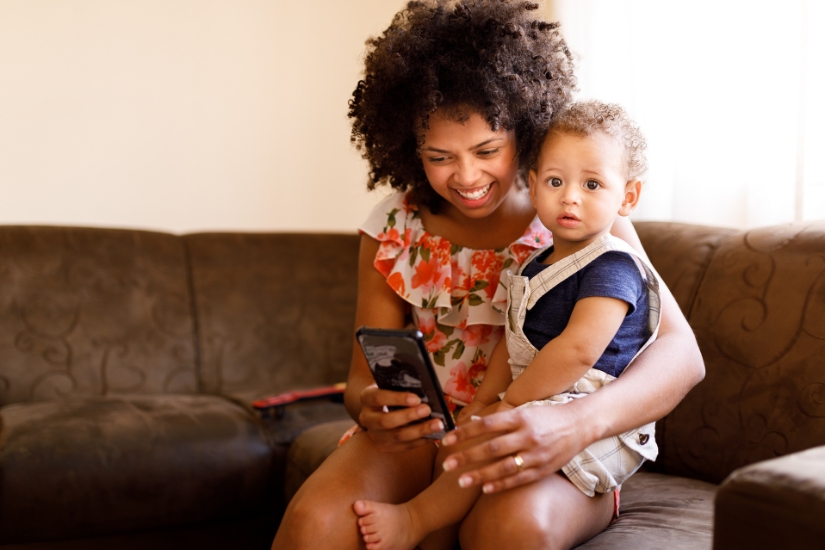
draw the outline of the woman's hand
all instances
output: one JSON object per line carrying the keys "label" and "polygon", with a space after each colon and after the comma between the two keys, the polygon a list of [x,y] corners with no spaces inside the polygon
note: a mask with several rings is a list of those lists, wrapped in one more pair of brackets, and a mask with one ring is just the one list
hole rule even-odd
{"label": "woman's hand", "polygon": [[[361,408],[358,420],[359,425],[364,428],[378,449],[383,452],[399,452],[429,443],[430,441],[423,436],[443,430],[442,421],[435,419],[416,424],[411,423],[427,417],[431,412],[429,406],[422,403],[418,396],[411,393],[382,390],[373,384],[364,388],[360,394]],[[397,410],[387,410],[393,407],[404,407]]]}
{"label": "woman's hand", "polygon": [[462,487],[482,485],[484,493],[492,493],[527,484],[556,472],[574,456],[593,441],[581,428],[580,418],[573,403],[556,406],[533,406],[514,409],[484,417],[466,424],[449,433],[442,441],[446,446],[484,436],[495,436],[447,457],[444,463],[444,470],[452,470],[462,466],[494,460],[491,464],[463,473],[459,481]]}

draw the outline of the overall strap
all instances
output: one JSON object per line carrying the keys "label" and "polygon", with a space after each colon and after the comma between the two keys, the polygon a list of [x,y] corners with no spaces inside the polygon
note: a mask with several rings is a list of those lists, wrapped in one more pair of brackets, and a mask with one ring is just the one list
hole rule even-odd
{"label": "overall strap", "polygon": [[617,251],[629,254],[636,264],[648,289],[650,315],[647,323],[652,334],[651,342],[657,334],[661,315],[661,304],[658,274],[652,266],[624,241],[607,233],[583,249],[547,267],[529,281],[529,287],[526,309],[532,309],[540,298],[556,286],[592,262],[606,252]]}

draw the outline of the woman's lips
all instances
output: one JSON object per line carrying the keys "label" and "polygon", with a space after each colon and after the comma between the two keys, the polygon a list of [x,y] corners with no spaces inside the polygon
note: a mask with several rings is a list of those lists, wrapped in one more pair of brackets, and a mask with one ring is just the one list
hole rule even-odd
{"label": "woman's lips", "polygon": [[472,190],[463,190],[453,189],[462,200],[462,201],[471,206],[482,204],[489,194],[493,184],[492,182],[485,186],[479,187]]}

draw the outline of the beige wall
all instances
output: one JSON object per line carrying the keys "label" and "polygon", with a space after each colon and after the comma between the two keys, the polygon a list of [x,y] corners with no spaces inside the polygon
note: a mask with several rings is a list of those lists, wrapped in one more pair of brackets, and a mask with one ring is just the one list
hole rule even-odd
{"label": "beige wall", "polygon": [[367,168],[350,144],[346,102],[358,79],[365,38],[384,29],[403,2],[397,0],[39,0],[0,0],[0,223],[34,223],[134,227],[183,232],[209,229],[353,231],[377,199],[363,191]]}
{"label": "beige wall", "polygon": [[347,102],[359,78],[365,39],[384,30],[404,0],[0,0],[0,224],[63,224],[146,228],[177,232],[208,230],[354,230],[381,195],[365,193],[366,165],[350,144]]}

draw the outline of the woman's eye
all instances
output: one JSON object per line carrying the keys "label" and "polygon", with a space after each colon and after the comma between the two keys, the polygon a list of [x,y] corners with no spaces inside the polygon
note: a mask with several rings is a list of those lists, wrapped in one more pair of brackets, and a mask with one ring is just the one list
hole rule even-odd
{"label": "woman's eye", "polygon": [[562,185],[562,181],[558,178],[551,178],[548,180],[548,184],[552,187],[559,187]]}
{"label": "woman's eye", "polygon": [[479,151],[478,155],[483,157],[485,156],[489,156],[494,155],[494,154],[499,152],[499,148],[494,148],[496,149],[491,149]]}
{"label": "woman's eye", "polygon": [[445,161],[446,159],[446,157],[429,157],[428,160],[432,163],[440,163]]}
{"label": "woman's eye", "polygon": [[585,185],[588,190],[595,190],[599,188],[600,187],[600,183],[598,181],[594,180],[590,180],[586,181]]}

